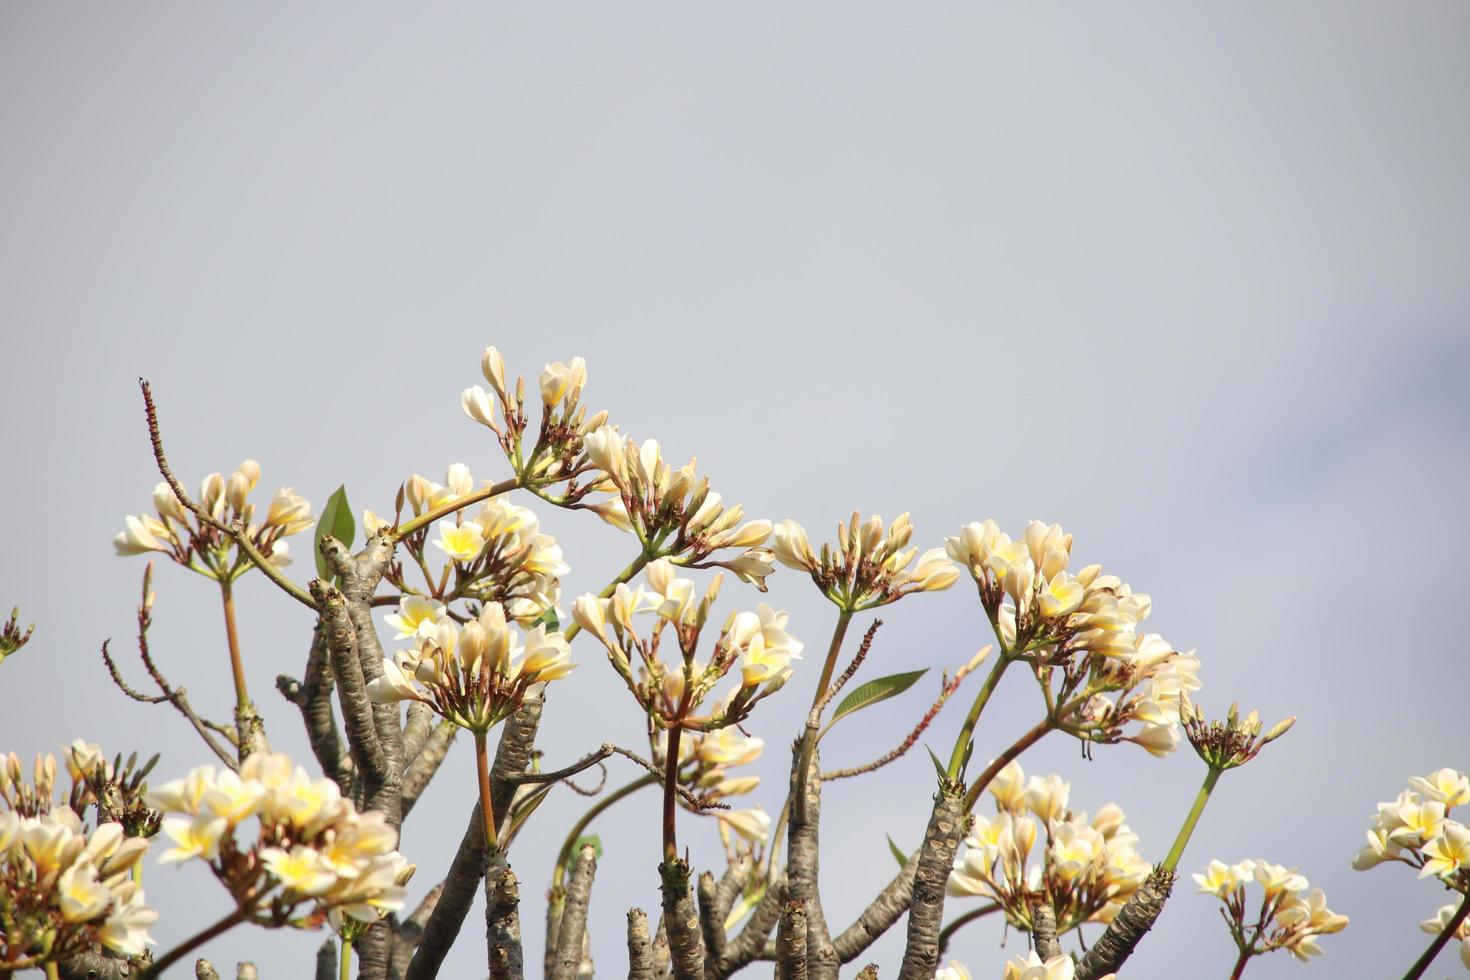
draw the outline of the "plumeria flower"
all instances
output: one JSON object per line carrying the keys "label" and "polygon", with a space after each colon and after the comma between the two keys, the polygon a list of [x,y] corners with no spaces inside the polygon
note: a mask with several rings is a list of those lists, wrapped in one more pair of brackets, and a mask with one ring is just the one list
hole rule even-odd
{"label": "plumeria flower", "polygon": [[[243,909],[248,920],[267,927],[300,926],[343,915],[374,922],[385,912],[403,907],[403,883],[412,868],[396,850],[397,834],[379,811],[359,813],[331,779],[314,778],[283,754],[257,751],[242,763],[239,774],[205,765],[151,793],[151,801],[168,813],[163,830],[177,845],[160,859],[166,864],[202,859],[235,896],[253,895],[253,904]],[[140,921],[125,911],[113,926],[122,936],[137,928]],[[297,909],[309,902],[316,914],[304,917]],[[247,831],[245,820],[254,818],[255,826]]]}
{"label": "plumeria flower", "polygon": [[531,687],[564,677],[572,668],[569,649],[562,632],[548,632],[544,623],[522,635],[498,602],[486,605],[478,618],[460,627],[451,621],[439,624],[432,637],[418,637],[416,646],[383,661],[383,674],[368,685],[367,695],[378,704],[412,699],[428,705],[444,718],[470,731],[485,732],[520,707]]}
{"label": "plumeria flower", "polygon": [[[1215,895],[1221,902],[1228,927],[1244,962],[1250,957],[1284,949],[1297,959],[1304,960],[1322,953],[1318,937],[1342,931],[1350,920],[1329,910],[1322,889],[1309,889],[1309,882],[1297,870],[1257,859],[1231,865],[1212,860],[1203,873],[1193,875],[1200,892]],[[1261,886],[1262,898],[1258,912],[1248,909],[1246,899],[1249,884]]]}
{"label": "plumeria flower", "polygon": [[936,971],[935,980],[971,980],[971,974],[963,964],[957,960],[951,960]]}
{"label": "plumeria flower", "polygon": [[1075,964],[1070,956],[1060,955],[1052,957],[1043,962],[1033,949],[1025,957],[1018,956],[1005,965],[1004,980],[1073,980],[1075,973]]}
{"label": "plumeria flower", "polygon": [[927,549],[914,565],[917,549],[906,548],[914,530],[907,514],[902,514],[885,530],[881,517],[874,515],[864,521],[856,511],[848,524],[839,523],[835,547],[824,545],[819,556],[812,551],[806,531],[794,521],[786,520],[775,528],[774,558],[788,567],[807,573],[828,599],[849,612],[886,605],[914,592],[938,591],[949,588],[958,578],[958,571],[941,548]]}
{"label": "plumeria flower", "polygon": [[1153,869],[1136,851],[1137,836],[1127,827],[1123,811],[1113,803],[1102,807],[1092,819],[1068,809],[1069,785],[1058,776],[1034,777],[1028,782],[1018,764],[1012,762],[990,783],[997,811],[993,818],[976,813],[972,831],[958,852],[946,887],[950,895],[984,897],[999,904],[1010,923],[1029,932],[1033,908],[1040,902],[1048,902],[1056,916],[1059,932],[1065,932],[1084,922],[1109,923]]}
{"label": "plumeria flower", "polygon": [[437,600],[416,595],[405,595],[400,599],[397,612],[384,618],[387,624],[397,630],[396,639],[404,639],[417,636],[431,636],[447,614],[447,607]]}
{"label": "plumeria flower", "polygon": [[1418,877],[1438,876],[1446,879],[1462,869],[1470,868],[1470,829],[1455,821],[1446,820],[1440,825],[1437,834],[1426,843],[1423,849],[1425,862]]}
{"label": "plumeria flower", "polygon": [[[1441,907],[1436,916],[1420,923],[1421,930],[1435,936],[1439,936],[1448,928],[1458,909],[1457,905],[1451,904]],[[1460,941],[1460,957],[1463,964],[1470,970],[1470,918],[1460,922],[1452,938]]]}

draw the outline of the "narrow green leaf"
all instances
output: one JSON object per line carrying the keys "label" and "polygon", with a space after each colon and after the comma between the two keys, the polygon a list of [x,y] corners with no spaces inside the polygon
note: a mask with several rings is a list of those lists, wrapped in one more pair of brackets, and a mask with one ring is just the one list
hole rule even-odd
{"label": "narrow green leaf", "polygon": [[594,834],[592,835],[585,835],[578,837],[574,843],[572,851],[573,854],[579,854],[583,847],[590,845],[594,848],[594,855],[599,861],[603,856],[603,847],[599,836]]}
{"label": "narrow green leaf", "polygon": [[555,783],[548,783],[531,792],[515,808],[509,820],[509,826],[499,842],[502,849],[507,849],[520,829],[549,794]]}
{"label": "narrow green leaf", "polygon": [[926,749],[936,770],[942,784],[948,781],[948,777],[947,768],[931,748],[926,745]]}
{"label": "narrow green leaf", "polygon": [[893,855],[901,868],[907,864],[908,857],[896,843],[890,835],[886,835],[888,844]]}
{"label": "narrow green leaf", "polygon": [[560,631],[560,622],[554,606],[547,609],[537,621],[537,623],[545,625],[548,633]]}
{"label": "narrow green leaf", "polygon": [[927,669],[885,676],[866,682],[848,694],[839,704],[832,717],[832,723],[845,716],[861,709],[896,696],[904,692],[926,673]]}
{"label": "narrow green leaf", "polygon": [[324,535],[331,535],[348,548],[352,546],[355,533],[355,522],[346,496],[345,485],[339,487],[329,498],[323,510],[316,529],[314,539],[314,549],[318,574],[321,579],[330,579],[331,573],[321,552],[321,542]]}

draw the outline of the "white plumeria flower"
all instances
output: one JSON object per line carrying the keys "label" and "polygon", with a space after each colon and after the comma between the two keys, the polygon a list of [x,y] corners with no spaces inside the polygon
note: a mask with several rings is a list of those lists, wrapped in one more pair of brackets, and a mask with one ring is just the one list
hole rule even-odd
{"label": "white plumeria flower", "polygon": [[1447,768],[1443,768],[1424,777],[1411,777],[1408,783],[1427,798],[1438,802],[1449,808],[1470,802],[1470,779],[1466,773]]}
{"label": "white plumeria flower", "polygon": [[716,811],[717,818],[733,832],[752,843],[763,844],[768,841],[772,823],[771,819],[764,809],[758,807],[750,809],[731,811]]}
{"label": "white plumeria flower", "polygon": [[453,560],[459,562],[470,562],[477,558],[485,547],[485,538],[483,528],[476,522],[470,521],[457,525],[451,521],[445,520],[438,524],[440,539],[432,542]]}
{"label": "white plumeria flower", "polygon": [[1053,957],[1043,962],[1033,949],[1024,957],[1019,956],[1005,965],[1004,980],[1073,980],[1075,973],[1075,964],[1071,957],[1064,954]]}
{"label": "white plumeria flower", "polygon": [[1426,860],[1419,874],[1421,878],[1433,875],[1448,877],[1463,868],[1470,868],[1470,829],[1456,821],[1446,820],[1440,826],[1439,833],[1425,844],[1423,851]]}
{"label": "white plumeria flower", "polygon": [[959,960],[951,960],[936,971],[935,980],[971,980],[971,975],[967,968]]}
{"label": "white plumeria flower", "polygon": [[432,598],[415,595],[404,595],[400,600],[397,612],[385,617],[386,624],[397,630],[395,639],[404,639],[417,636],[432,636],[436,628],[447,616],[447,607],[442,603]]}

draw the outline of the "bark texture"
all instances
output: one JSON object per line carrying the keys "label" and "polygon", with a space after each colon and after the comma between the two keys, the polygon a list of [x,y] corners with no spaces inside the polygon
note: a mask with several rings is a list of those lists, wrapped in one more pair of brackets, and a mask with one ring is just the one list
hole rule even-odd
{"label": "bark texture", "polygon": [[487,876],[485,884],[487,906],[486,921],[486,937],[491,980],[522,980],[524,973],[523,949],[519,917],[519,896],[518,881],[512,870],[507,866],[493,880]]}
{"label": "bark texture", "polygon": [[573,980],[578,974],[583,956],[583,948],[586,932],[590,894],[596,870],[595,848],[589,844],[582,847],[567,883],[565,900],[557,933],[550,980]]}
{"label": "bark texture", "polygon": [[823,912],[820,895],[819,830],[821,811],[821,786],[819,752],[814,746],[810,753],[802,800],[795,799],[802,787],[799,770],[802,751],[799,739],[794,746],[791,779],[792,804],[787,837],[787,872],[789,900],[801,903],[806,923],[806,969],[812,980],[837,980],[839,961]]}
{"label": "bark texture", "polygon": [[689,884],[690,866],[680,859],[660,865],[665,926],[667,931],[673,980],[704,980],[705,954],[699,919]]}
{"label": "bark texture", "polygon": [[792,900],[785,903],[781,913],[776,942],[776,977],[780,980],[807,980],[808,975],[807,958],[807,942],[808,928],[803,903],[799,900]]}
{"label": "bark texture", "polygon": [[1120,969],[1139,943],[1155,923],[1172,891],[1175,875],[1158,865],[1150,875],[1119,912],[1102,936],[1091,946],[1076,969],[1077,980],[1094,980]]}
{"label": "bark texture", "polygon": [[932,980],[938,965],[938,942],[941,929],[946,884],[952,868],[953,859],[966,828],[967,818],[964,809],[963,787],[946,785],[937,793],[915,872],[904,956],[899,976],[901,980]]}

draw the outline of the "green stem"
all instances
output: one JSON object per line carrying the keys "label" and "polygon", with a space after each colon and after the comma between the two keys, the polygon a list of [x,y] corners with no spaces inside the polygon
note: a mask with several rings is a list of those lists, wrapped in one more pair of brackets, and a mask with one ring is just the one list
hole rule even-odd
{"label": "green stem", "polygon": [[561,887],[572,859],[576,841],[583,836],[591,823],[611,806],[635,792],[647,786],[659,784],[659,777],[650,773],[626,785],[602,798],[590,808],[574,825],[566,837],[557,857],[556,865],[553,872],[552,885],[553,890]]}
{"label": "green stem", "polygon": [[58,964],[54,961],[48,961],[44,967],[47,980],[59,980],[59,969]]}
{"label": "green stem", "polygon": [[[599,594],[599,598],[606,599],[611,597],[618,586],[627,582],[636,575],[652,560],[653,556],[646,552],[641,554],[620,572]],[[565,641],[570,642],[581,630],[581,625],[575,623],[564,632]]]}
{"label": "green stem", "polygon": [[447,502],[431,509],[400,526],[393,536],[395,542],[431,524],[439,519],[480,501],[509,492],[519,485],[519,477],[511,477],[492,485]]}
{"label": "green stem", "polygon": [[350,938],[343,938],[341,942],[339,969],[339,980],[350,980],[351,976],[351,954],[353,942]]}
{"label": "green stem", "polygon": [[965,802],[965,813],[973,810],[980,796],[999,772],[1006,766],[1056,727],[1054,720],[1049,715],[1019,738],[988,765],[968,790]]}
{"label": "green stem", "polygon": [[1162,865],[1164,869],[1172,873],[1176,870],[1188,842],[1209,800],[1211,794],[1223,770],[1210,767],[1192,806],[1171,848]]}
{"label": "green stem", "polygon": [[1462,924],[1470,914],[1470,892],[1467,892],[1459,908],[1446,926],[1404,976],[1403,980],[1415,980],[1422,976],[1447,943],[1453,938]]}
{"label": "green stem", "polygon": [[814,709],[825,695],[832,679],[836,662],[849,624],[853,615],[852,610],[844,608],[840,611],[819,680],[814,695],[812,705]]}
{"label": "green stem", "polygon": [[485,732],[477,730],[474,734],[479,795],[482,809],[482,815],[487,849],[492,852],[497,849],[497,838],[496,819],[494,811],[489,776],[489,765]]}
{"label": "green stem", "polygon": [[815,749],[820,719],[819,710],[827,693],[842,644],[853,614],[852,609],[842,608],[837,619],[824,664],[814,695],[811,712],[800,743],[794,790],[788,797],[786,805],[793,808],[791,812],[796,820],[805,823],[805,802],[811,756]]}
{"label": "green stem", "polygon": [[232,584],[228,577],[221,577],[219,581],[221,591],[229,652],[238,707],[242,708],[250,704],[237,628]]}
{"label": "green stem", "polygon": [[975,699],[965,720],[952,752],[947,771],[950,781],[959,781],[971,738],[981,715],[1005,671],[1012,662],[1003,649],[999,653],[997,659]]}
{"label": "green stem", "polygon": [[232,913],[175,947],[156,961],[140,975],[140,980],[153,980],[160,975],[168,968],[198,947],[222,934],[246,919],[245,910],[237,909]]}

